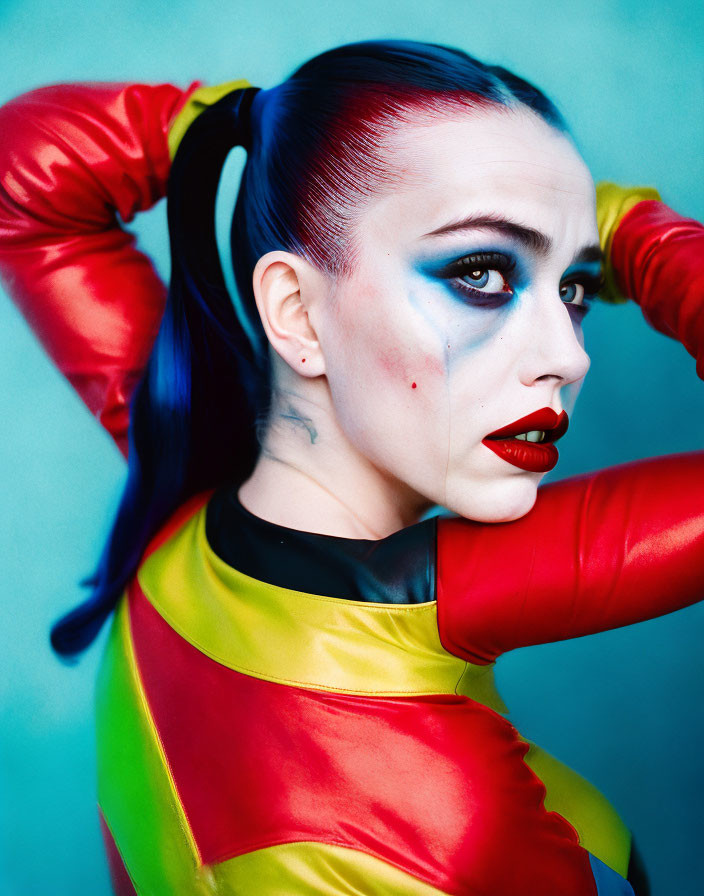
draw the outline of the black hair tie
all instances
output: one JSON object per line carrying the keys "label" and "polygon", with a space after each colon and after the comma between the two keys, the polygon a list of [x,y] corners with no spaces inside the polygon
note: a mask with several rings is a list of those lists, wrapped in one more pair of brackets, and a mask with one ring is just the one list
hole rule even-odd
{"label": "black hair tie", "polygon": [[248,87],[233,90],[205,109],[195,118],[186,131],[177,150],[172,167],[179,169],[196,155],[207,154],[224,156],[225,152],[236,146],[242,146],[249,152],[252,142],[251,105],[260,88]]}
{"label": "black hair tie", "polygon": [[[248,152],[250,151],[252,142],[252,130],[251,109],[253,101],[260,89],[256,87],[248,87],[233,92],[236,96],[234,103],[230,100],[235,115],[237,136],[237,141],[236,145],[242,146]],[[229,93],[218,102],[223,102],[231,97]]]}

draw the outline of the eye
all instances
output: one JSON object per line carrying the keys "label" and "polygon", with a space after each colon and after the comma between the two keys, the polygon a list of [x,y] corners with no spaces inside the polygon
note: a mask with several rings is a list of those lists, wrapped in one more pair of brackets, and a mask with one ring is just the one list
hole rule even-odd
{"label": "eye", "polygon": [[515,260],[501,252],[490,251],[473,253],[456,260],[436,272],[437,276],[447,281],[453,289],[469,304],[476,307],[497,308],[506,304],[513,297],[514,289],[511,283],[515,266]]}
{"label": "eye", "polygon": [[561,300],[568,306],[570,311],[582,318],[589,312],[593,300],[597,298],[597,294],[603,285],[603,277],[600,271],[597,275],[585,272],[580,279],[561,284],[559,291]]}
{"label": "eye", "polygon": [[478,267],[461,276],[459,279],[474,289],[481,290],[491,293],[510,292],[511,288],[500,271],[496,269]]}
{"label": "eye", "polygon": [[572,270],[567,273],[565,279],[558,289],[561,300],[568,306],[570,312],[582,318],[586,315],[603,286],[603,272],[600,266],[593,268],[588,268],[581,270]]}
{"label": "eye", "polygon": [[570,312],[577,315],[583,319],[590,309],[591,302],[590,300],[594,297],[587,294],[584,284],[576,282],[561,285],[559,291],[561,299],[568,307]]}
{"label": "eye", "polygon": [[560,288],[560,297],[565,302],[571,304],[581,305],[585,297],[585,289],[584,284],[572,282],[574,283],[563,284]]}

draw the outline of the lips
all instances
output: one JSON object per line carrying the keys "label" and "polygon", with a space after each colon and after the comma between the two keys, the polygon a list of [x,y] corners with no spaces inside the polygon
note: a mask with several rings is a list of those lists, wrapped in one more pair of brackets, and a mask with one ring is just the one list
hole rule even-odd
{"label": "lips", "polygon": [[[564,435],[568,428],[568,414],[563,410],[559,415],[551,408],[546,407],[521,418],[485,436],[482,443],[500,457],[513,465],[530,472],[547,472],[553,469],[557,463],[559,455],[555,442]],[[519,439],[514,437],[533,431],[541,431],[545,433],[545,440],[541,442],[532,442]]]}

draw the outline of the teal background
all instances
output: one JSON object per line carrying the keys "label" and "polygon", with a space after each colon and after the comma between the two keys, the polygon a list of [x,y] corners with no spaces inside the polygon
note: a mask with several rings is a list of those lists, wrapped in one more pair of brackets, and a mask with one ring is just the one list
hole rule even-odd
{"label": "teal background", "polygon": [[[66,0],[62,3],[2,0],[0,7],[0,102],[40,84],[72,80],[169,80],[183,86],[197,78],[213,83],[242,76],[261,86],[272,86],[309,56],[340,43],[372,37],[402,37],[454,44],[536,81],[561,107],[596,178],[657,185],[666,201],[681,212],[704,220],[704,66],[702,52],[704,5],[694,2],[571,0],[554,3],[368,0],[315,2],[226,2],[222,0]],[[6,896],[109,893],[95,809],[92,702],[96,668],[103,638],[74,668],[62,664],[49,652],[48,631],[52,621],[79,599],[78,581],[93,568],[122,487],[124,466],[118,453],[38,347],[23,320],[4,296],[0,296],[0,588],[0,893]],[[498,663],[500,684],[520,730],[580,771],[606,792],[632,827],[651,874],[654,896],[693,896],[704,891],[702,799],[704,785],[701,639],[704,632],[704,608],[700,605],[672,616],[603,635],[514,653]],[[644,456],[696,449],[704,445],[704,385],[695,377],[694,362],[679,345],[649,330],[636,306],[595,308],[585,326],[593,364],[553,479]],[[166,276],[168,269],[163,204],[137,222],[136,230]]]}

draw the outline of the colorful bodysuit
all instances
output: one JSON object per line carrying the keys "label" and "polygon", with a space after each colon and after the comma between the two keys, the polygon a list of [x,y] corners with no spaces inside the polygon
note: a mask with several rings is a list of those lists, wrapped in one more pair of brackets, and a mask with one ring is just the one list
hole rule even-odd
{"label": "colorful bodysuit", "polygon": [[[117,893],[144,896],[208,894],[415,896],[619,896],[629,894],[630,834],[607,801],[589,783],[519,736],[493,684],[493,663],[505,651],[614,628],[674,610],[704,597],[704,451],[634,463],[545,486],[531,512],[513,523],[486,525],[451,517],[428,520],[377,541],[343,539],[286,529],[251,516],[239,503],[233,482],[190,498],[154,537],[116,613],[100,676],[98,702],[99,803]],[[48,350],[124,450],[129,392],[147,357],[164,302],[163,286],[119,224],[164,193],[169,164],[167,131],[187,95],[168,85],[67,85],[32,92],[0,109],[0,131],[13,137],[0,152],[0,273]],[[655,202],[643,202],[627,213],[611,246],[621,281],[658,328],[680,338],[704,370],[704,307],[701,266],[702,230]]]}
{"label": "colorful bodysuit", "polygon": [[117,878],[119,853],[133,882],[122,893],[451,894],[515,893],[626,894],[630,837],[613,808],[591,785],[517,733],[493,684],[492,643],[472,663],[445,650],[439,636],[437,590],[456,587],[436,548],[451,521],[430,519],[376,542],[301,533],[253,517],[238,503],[234,486],[194,498],[155,538],[115,619],[98,689],[99,799]]}
{"label": "colorful bodysuit", "polygon": [[[684,518],[667,495],[702,472],[702,456],[685,454],[607,471],[545,488],[533,512],[516,523],[488,527],[457,518],[430,519],[378,541],[344,539],[286,529],[252,516],[238,503],[235,485],[197,496],[180,509],[153,541],[116,617],[99,687],[99,799],[117,878],[123,861],[133,882],[120,893],[400,894],[508,894],[611,896],[633,892],[625,880],[631,851],[628,831],[607,801],[582,778],[521,737],[509,722],[493,681],[493,661],[500,652],[522,644],[567,637],[649,615],[663,597],[657,565],[642,562],[669,522]],[[608,564],[592,565],[589,558],[603,537],[597,522],[602,514],[626,526],[634,555],[630,562],[616,546]],[[684,558],[669,564],[675,593],[701,588],[704,512],[687,522],[700,551],[694,575]],[[651,501],[658,482],[663,512],[657,532],[640,520],[643,501]],[[556,551],[553,527],[564,534]],[[565,565],[565,554],[582,561]]]}

